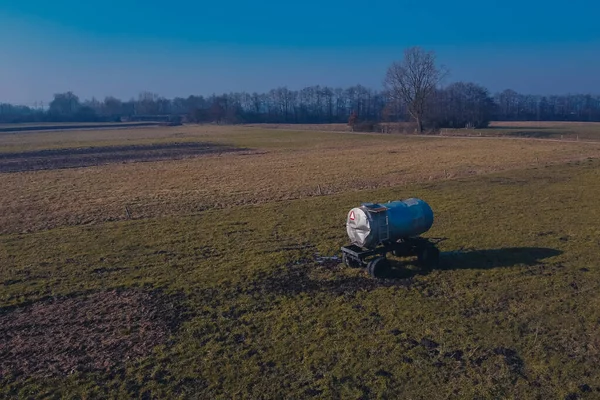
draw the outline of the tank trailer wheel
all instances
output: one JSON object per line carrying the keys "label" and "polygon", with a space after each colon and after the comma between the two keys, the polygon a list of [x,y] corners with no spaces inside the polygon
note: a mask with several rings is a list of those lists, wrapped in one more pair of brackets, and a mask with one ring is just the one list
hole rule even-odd
{"label": "tank trailer wheel", "polygon": [[439,260],[440,252],[435,246],[431,245],[427,245],[420,249],[419,250],[417,256],[419,265],[424,269],[429,271],[439,266]]}
{"label": "tank trailer wheel", "polygon": [[382,278],[386,277],[389,271],[389,264],[388,260],[384,257],[378,257],[369,262],[367,267],[367,271],[369,275],[375,278]]}

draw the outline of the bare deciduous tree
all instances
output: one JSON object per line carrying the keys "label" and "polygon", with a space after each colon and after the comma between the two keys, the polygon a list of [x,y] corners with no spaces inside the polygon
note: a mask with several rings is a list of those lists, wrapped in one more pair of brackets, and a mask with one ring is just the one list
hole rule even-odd
{"label": "bare deciduous tree", "polygon": [[412,47],[405,50],[403,60],[399,62],[394,62],[389,68],[385,77],[384,84],[390,96],[392,101],[400,102],[405,104],[409,114],[414,119],[417,124],[419,132],[423,132],[423,119],[427,111],[428,103],[431,97],[435,92],[437,85],[444,79],[447,74],[446,68],[437,66],[435,53],[425,51],[419,47]]}

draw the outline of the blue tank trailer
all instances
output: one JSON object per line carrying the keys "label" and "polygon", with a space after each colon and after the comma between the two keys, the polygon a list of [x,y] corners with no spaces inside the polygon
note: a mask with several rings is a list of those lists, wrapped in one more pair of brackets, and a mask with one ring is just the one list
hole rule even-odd
{"label": "blue tank trailer", "polygon": [[366,267],[368,274],[374,277],[385,277],[389,271],[390,266],[386,256],[389,252],[400,257],[416,256],[418,264],[424,269],[429,270],[439,265],[439,252],[433,239],[424,238],[419,236],[430,229],[434,221],[434,216],[431,207],[423,200],[416,198],[410,198],[403,200],[393,201],[381,204],[377,203],[364,203],[359,207],[353,208],[347,215],[346,227],[351,244],[342,248],[342,260],[345,265],[355,268]]}

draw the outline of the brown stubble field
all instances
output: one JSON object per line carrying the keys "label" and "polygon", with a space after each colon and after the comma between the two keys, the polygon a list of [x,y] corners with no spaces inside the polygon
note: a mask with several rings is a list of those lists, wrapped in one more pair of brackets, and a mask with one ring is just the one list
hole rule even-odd
{"label": "brown stubble field", "polygon": [[193,143],[220,143],[246,149],[240,152],[226,152],[176,160],[131,163],[117,162],[85,168],[56,168],[43,171],[0,174],[0,185],[4,193],[0,200],[0,233],[14,233],[124,219],[193,214],[203,210],[294,199],[368,189],[398,187],[399,197],[404,184],[451,179],[535,165],[541,165],[600,157],[600,145],[527,141],[416,138],[401,136],[355,135],[338,133],[282,131],[272,134],[246,128],[206,127],[163,128],[69,132],[48,134],[28,133],[0,136],[0,150],[34,151],[43,148],[105,146],[120,144],[136,145],[178,142]]}
{"label": "brown stubble field", "polygon": [[510,138],[538,139],[568,141],[600,141],[600,123],[594,122],[574,122],[552,121],[493,121],[488,128],[482,129],[445,129],[441,131],[442,135],[461,136],[505,137]]}
{"label": "brown stubble field", "polygon": [[[556,140],[567,141],[600,141],[600,123],[596,122],[543,121],[492,121],[488,128],[476,129],[452,129],[447,128],[424,132],[427,136],[462,137],[501,137],[510,138]],[[248,126],[254,128],[266,129],[289,130],[321,131],[330,132],[334,131],[341,132],[351,132],[351,128],[347,124],[333,123],[331,124],[253,124]],[[378,124],[383,133],[390,133],[416,135],[414,124],[407,122]]]}
{"label": "brown stubble field", "polygon": [[600,122],[581,122],[559,121],[494,121],[490,123],[490,127],[494,128],[497,127],[510,127],[517,128],[521,127],[546,128],[559,128],[574,129],[581,127],[598,132],[600,129]]}

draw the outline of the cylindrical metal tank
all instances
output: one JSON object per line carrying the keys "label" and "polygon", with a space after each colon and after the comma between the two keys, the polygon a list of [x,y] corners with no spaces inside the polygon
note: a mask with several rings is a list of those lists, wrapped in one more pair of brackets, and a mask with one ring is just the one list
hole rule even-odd
{"label": "cylindrical metal tank", "polygon": [[411,198],[404,200],[394,201],[382,204],[370,203],[363,203],[360,207],[354,208],[348,213],[346,226],[348,235],[352,243],[364,248],[373,248],[384,242],[395,242],[401,239],[417,236],[429,230],[433,224],[433,211],[425,201],[415,198]]}

